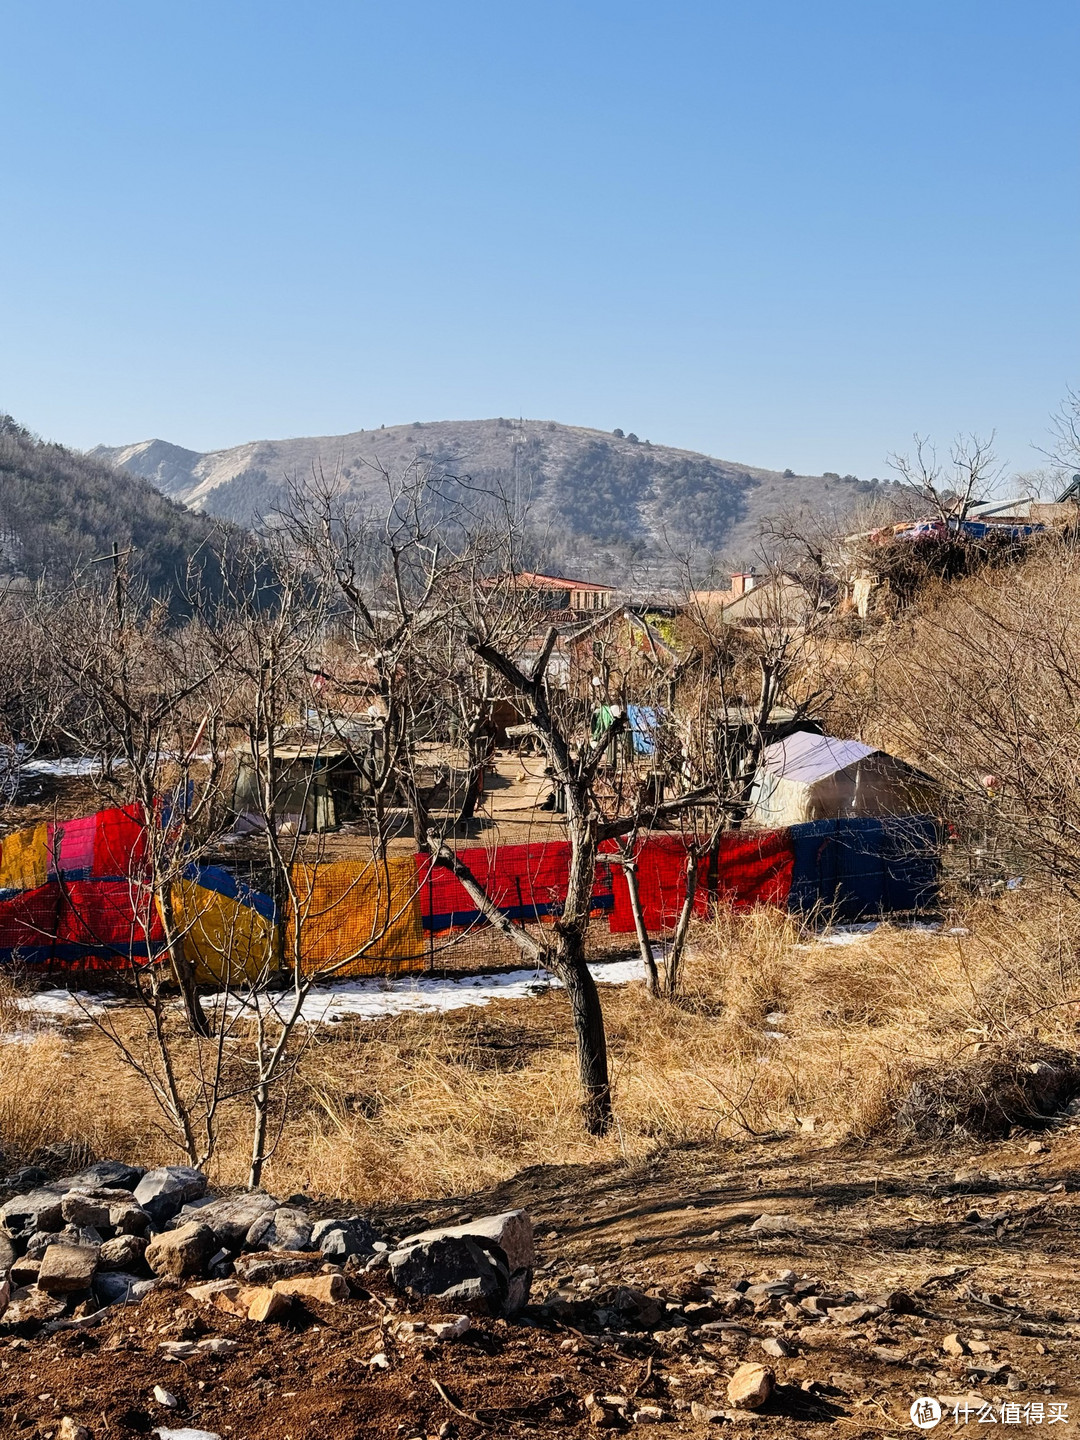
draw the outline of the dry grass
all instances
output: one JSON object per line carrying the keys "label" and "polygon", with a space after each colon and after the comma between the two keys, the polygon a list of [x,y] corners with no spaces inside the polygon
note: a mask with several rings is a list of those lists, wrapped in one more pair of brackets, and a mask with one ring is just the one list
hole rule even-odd
{"label": "dry grass", "polygon": [[[944,935],[882,927],[846,946],[807,943],[788,916],[763,910],[745,919],[725,917],[698,928],[685,969],[685,1003],[649,1002],[641,986],[603,989],[619,1123],[603,1141],[585,1138],[578,1120],[574,1056],[560,993],[439,1016],[403,1016],[379,1022],[352,1021],[318,1032],[302,1061],[282,1139],[267,1176],[269,1189],[350,1196],[365,1203],[464,1194],[535,1164],[640,1157],[661,1146],[812,1127],[816,1137],[866,1136],[890,1121],[916,1075],[960,1062],[990,1042],[1019,1037],[1076,1049],[1080,1001],[1080,911],[1023,893],[969,915],[965,934]],[[159,1129],[147,1097],[102,1036],[85,1029],[0,1045],[0,1132],[9,1164],[60,1146],[65,1153],[163,1161],[178,1158]],[[218,1183],[243,1183],[248,1142],[246,1110],[227,1106],[214,1171]],[[0,1025],[11,1029],[12,1006],[0,999]]]}

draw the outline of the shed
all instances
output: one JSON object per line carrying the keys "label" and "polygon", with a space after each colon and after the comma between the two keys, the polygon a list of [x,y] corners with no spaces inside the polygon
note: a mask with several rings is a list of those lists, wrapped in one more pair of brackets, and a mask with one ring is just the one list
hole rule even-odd
{"label": "shed", "polygon": [[939,790],[934,780],[909,764],[863,742],[798,731],[763,749],[751,795],[750,819],[757,825],[779,827],[833,818],[872,817],[934,814],[938,808]]}

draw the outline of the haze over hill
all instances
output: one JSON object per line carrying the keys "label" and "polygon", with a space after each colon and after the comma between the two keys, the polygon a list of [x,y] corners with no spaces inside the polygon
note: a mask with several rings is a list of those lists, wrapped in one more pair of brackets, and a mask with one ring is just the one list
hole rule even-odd
{"label": "haze over hill", "polygon": [[685,552],[689,544],[742,561],[753,558],[763,519],[782,513],[842,514],[877,485],[838,475],[806,476],[749,466],[624,435],[544,421],[499,419],[416,423],[330,436],[257,441],[204,454],[158,439],[117,447],[98,446],[90,455],[126,468],[190,507],[246,525],[271,512],[283,499],[287,477],[300,479],[316,470],[343,479],[352,490],[379,506],[386,494],[380,467],[395,474],[417,459],[480,486],[508,490],[528,504],[530,524],[548,558],[585,566],[602,564],[608,551],[644,559]]}

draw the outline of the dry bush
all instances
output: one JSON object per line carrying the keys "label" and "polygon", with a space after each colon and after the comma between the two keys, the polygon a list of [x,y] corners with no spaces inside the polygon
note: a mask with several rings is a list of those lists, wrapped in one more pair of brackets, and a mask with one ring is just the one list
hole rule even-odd
{"label": "dry bush", "polygon": [[[466,1194],[510,1177],[525,1166],[642,1158],[664,1146],[811,1128],[815,1143],[892,1128],[914,1086],[936,1079],[946,1097],[958,1068],[1025,1045],[1080,1050],[1080,908],[1056,896],[1023,891],[973,909],[963,933],[943,934],[881,926],[844,944],[825,944],[801,933],[792,917],[770,909],[697,924],[684,965],[684,1003],[650,1002],[642,985],[603,989],[618,1121],[610,1137],[590,1139],[581,1128],[575,1057],[561,991],[444,1014],[346,1021],[315,1031],[295,1081],[281,1140],[266,1177],[269,1189],[349,1196],[361,1204]],[[153,1164],[175,1159],[144,1093],[100,1034],[83,1029],[0,1046],[0,1127],[8,1160],[31,1158],[53,1147]],[[241,1099],[225,1107],[212,1177],[217,1184],[243,1184],[250,1146],[249,1111]]]}

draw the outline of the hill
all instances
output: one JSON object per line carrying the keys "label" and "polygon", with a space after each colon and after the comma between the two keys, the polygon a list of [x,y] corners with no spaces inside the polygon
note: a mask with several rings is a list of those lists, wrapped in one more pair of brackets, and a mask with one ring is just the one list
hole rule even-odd
{"label": "hill", "polygon": [[131,572],[157,592],[174,594],[193,561],[201,566],[214,554],[221,526],[164,496],[146,480],[99,457],[91,457],[39,439],[6,415],[0,415],[0,577],[22,577],[34,581],[46,574],[62,582],[80,566],[110,551],[113,541],[131,551]]}
{"label": "hill", "polygon": [[753,558],[762,520],[779,514],[841,515],[877,484],[837,475],[808,476],[747,466],[622,435],[544,421],[498,419],[417,423],[333,436],[258,441],[203,454],[158,439],[120,447],[98,446],[90,455],[135,473],[191,507],[247,526],[282,502],[286,477],[301,478],[315,469],[340,477],[377,506],[385,494],[380,466],[394,474],[417,459],[486,487],[501,487],[528,501],[530,523],[548,559],[596,566],[612,551],[642,559],[686,552],[689,543],[741,562]]}

